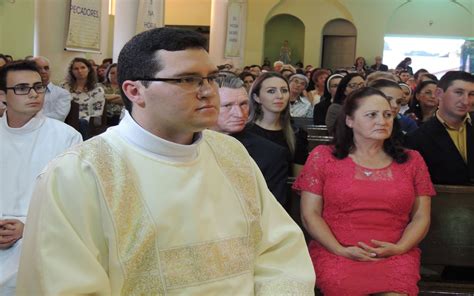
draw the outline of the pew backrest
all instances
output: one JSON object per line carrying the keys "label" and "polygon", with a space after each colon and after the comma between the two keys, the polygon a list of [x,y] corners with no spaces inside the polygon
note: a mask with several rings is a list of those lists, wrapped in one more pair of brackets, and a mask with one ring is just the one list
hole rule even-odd
{"label": "pew backrest", "polygon": [[328,136],[312,136],[308,135],[308,151],[310,152],[316,147],[319,145],[325,145],[330,144],[333,138],[334,137]]}
{"label": "pew backrest", "polygon": [[307,130],[308,136],[329,136],[328,130],[326,125],[309,125],[308,127],[307,125]]}
{"label": "pew backrest", "polygon": [[437,195],[432,198],[431,223],[429,232],[425,238],[420,244],[422,252],[421,258],[422,264],[431,265],[467,266],[474,267],[474,186],[435,185]]}

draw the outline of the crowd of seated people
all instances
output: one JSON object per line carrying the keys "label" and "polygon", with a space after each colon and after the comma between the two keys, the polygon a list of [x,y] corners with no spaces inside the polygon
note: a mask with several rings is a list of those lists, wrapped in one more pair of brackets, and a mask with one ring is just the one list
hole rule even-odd
{"label": "crowd of seated people", "polygon": [[[376,57],[375,64],[369,67],[363,57],[358,57],[351,68],[333,70],[301,65],[287,65],[277,60],[272,66],[254,64],[238,70],[229,64],[219,66],[222,121],[214,129],[233,136],[242,142],[261,169],[274,194],[287,211],[291,211],[290,194],[284,190],[287,176],[299,177],[293,187],[302,193],[301,211],[304,225],[312,240],[310,246],[320,289],[327,295],[341,295],[350,290],[370,294],[390,291],[401,294],[416,295],[420,253],[416,246],[426,234],[429,223],[429,197],[435,195],[432,184],[474,185],[474,131],[471,120],[474,102],[474,79],[472,74],[459,71],[449,72],[439,79],[423,68],[413,74],[410,57],[405,59],[394,70],[383,64],[381,57]],[[48,100],[55,108],[62,101],[79,103],[80,131],[85,141],[88,137],[87,127],[90,118],[106,114],[109,127],[119,123],[123,106],[116,74],[118,65],[109,60],[98,66],[86,59],[76,58],[71,61],[65,81],[59,91],[68,99],[48,98],[48,90],[53,95],[57,87],[49,81],[49,61],[43,57],[31,57],[36,62],[43,84],[47,86],[44,111],[46,116]],[[307,134],[302,127],[294,125],[293,118],[308,117],[313,125],[326,125],[333,142],[308,152]],[[349,217],[364,232],[346,233],[347,226],[338,221],[342,215]],[[361,208],[369,212],[378,209],[380,215],[365,221],[357,212]],[[386,220],[396,221],[395,225],[384,225],[383,236],[370,226]],[[374,195],[382,190],[390,202],[373,199]],[[378,275],[369,281],[362,281],[358,275],[369,273]],[[65,108],[51,117],[64,122]],[[10,62],[4,55],[0,55],[0,68]],[[269,159],[270,154],[282,165],[276,167]],[[273,168],[278,171],[277,178],[268,175]],[[228,124],[238,122],[238,129],[229,128]],[[0,116],[8,106],[0,103]],[[4,91],[0,90],[0,102],[4,102]],[[356,198],[360,203],[349,203],[349,198]],[[392,281],[395,272],[399,281]]]}

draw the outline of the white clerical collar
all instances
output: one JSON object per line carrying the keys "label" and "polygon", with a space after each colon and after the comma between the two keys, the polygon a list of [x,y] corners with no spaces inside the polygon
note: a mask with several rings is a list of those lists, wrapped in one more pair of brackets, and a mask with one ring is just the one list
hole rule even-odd
{"label": "white clerical collar", "polygon": [[47,118],[43,115],[42,111],[40,111],[24,125],[21,127],[17,128],[13,128],[8,125],[8,110],[7,110],[4,115],[5,116],[1,117],[1,121],[3,126],[8,132],[16,134],[26,134],[31,132],[41,127]]}
{"label": "white clerical collar", "polygon": [[115,129],[125,140],[134,145],[163,159],[171,161],[188,162],[194,160],[198,155],[198,148],[202,140],[202,133],[197,133],[192,144],[186,145],[179,144],[165,140],[149,132],[140,126],[131,116],[128,111],[125,111],[125,115],[118,125]]}

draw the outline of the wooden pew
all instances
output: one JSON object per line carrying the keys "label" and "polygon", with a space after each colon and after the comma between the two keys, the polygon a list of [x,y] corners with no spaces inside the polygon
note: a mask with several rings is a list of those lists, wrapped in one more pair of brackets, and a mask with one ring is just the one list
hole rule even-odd
{"label": "wooden pew", "polygon": [[470,268],[471,276],[474,269],[474,186],[467,186],[435,185],[437,194],[432,200],[431,222],[430,229],[426,237],[420,244],[420,249],[422,250],[421,261],[423,267],[441,271],[439,274],[423,275],[420,284],[420,295],[474,295],[474,281],[461,280],[461,274],[457,274],[456,280],[446,279],[442,276],[441,272],[445,266],[466,268]]}
{"label": "wooden pew", "polygon": [[321,145],[325,145],[330,144],[333,138],[334,137],[328,136],[316,136],[308,135],[308,151],[311,152],[316,146]]}
{"label": "wooden pew", "polygon": [[329,136],[328,130],[326,125],[310,125],[306,127],[306,129],[309,137],[310,136]]}
{"label": "wooden pew", "polygon": [[80,131],[79,114],[79,104],[73,101],[71,101],[71,107],[69,112],[65,120],[65,123],[69,125],[78,131]]}
{"label": "wooden pew", "polygon": [[[440,270],[445,266],[456,266],[474,268],[474,186],[459,186],[435,185],[437,195],[432,200],[431,223],[429,232],[419,246],[422,251],[421,259],[421,263],[425,268],[436,267]],[[444,295],[474,295],[474,282],[457,280],[453,281],[444,280],[441,275],[428,277],[422,275],[422,279],[419,283],[420,292],[419,296]],[[310,239],[310,236],[303,227],[301,222],[299,209],[300,199],[296,192],[292,191],[291,195],[292,209],[291,215],[303,230],[308,243]],[[294,182],[296,178],[289,178],[287,183],[291,186]]]}
{"label": "wooden pew", "polygon": [[108,127],[107,124],[107,114],[106,110],[107,104],[107,100],[105,100],[104,105],[103,112],[101,116],[90,117],[89,124],[89,133],[90,137],[92,137],[102,133],[105,132]]}
{"label": "wooden pew", "polygon": [[300,128],[306,131],[307,130],[307,126],[313,125],[313,118],[303,117],[291,117],[291,119],[292,123],[295,127]]}

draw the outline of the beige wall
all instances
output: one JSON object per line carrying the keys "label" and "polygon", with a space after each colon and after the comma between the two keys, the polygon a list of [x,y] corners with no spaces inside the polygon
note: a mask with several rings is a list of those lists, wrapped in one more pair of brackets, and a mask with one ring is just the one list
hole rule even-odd
{"label": "beige wall", "polygon": [[383,37],[388,34],[395,35],[403,35],[469,37],[474,36],[474,0],[457,0],[459,4],[444,0],[419,0],[410,2],[404,5],[405,0],[283,0],[279,1],[263,0],[249,0],[249,12],[247,22],[250,29],[247,35],[247,43],[244,60],[246,64],[261,63],[263,59],[263,46],[265,24],[270,18],[276,15],[286,13],[292,14],[302,20],[306,28],[304,43],[304,60],[306,64],[319,65],[321,60],[322,40],[322,29],[329,20],[340,18],[345,19],[353,23],[357,30],[356,56],[364,56],[370,63],[374,57],[382,54],[384,42]]}
{"label": "beige wall", "polygon": [[15,1],[15,3],[5,0],[0,0],[0,53],[9,54],[18,59],[33,54],[33,41],[34,19],[34,0],[27,0]]}
{"label": "beige wall", "polygon": [[165,0],[165,25],[177,25],[200,26],[210,26],[211,12],[211,0]]}
{"label": "beige wall", "polygon": [[[277,14],[291,14],[299,18],[305,25],[304,50],[304,62],[308,64],[319,65],[321,60],[322,42],[322,31],[326,23],[334,19],[342,18],[354,24],[358,34],[355,54],[363,56],[370,62],[383,51],[383,37],[388,34],[393,35],[407,35],[457,37],[474,37],[474,0],[458,0],[454,2],[446,0],[420,0],[408,2],[404,0],[248,0],[244,57],[244,64],[263,63],[265,23]],[[66,27],[66,0],[17,0],[12,4],[6,0],[0,0],[0,52],[12,54],[16,59],[33,54],[33,38],[35,27],[34,18],[35,2],[50,8],[47,20],[50,24],[49,31],[41,34],[48,42],[49,48],[39,51],[44,55],[48,56],[53,60],[54,79],[58,80],[63,74],[64,62],[72,56],[83,55],[79,53],[63,52],[64,34]],[[165,25],[210,26],[212,0],[165,0]],[[112,55],[113,21],[107,15],[107,1],[103,0],[102,54],[98,55],[86,54],[98,61]]]}

